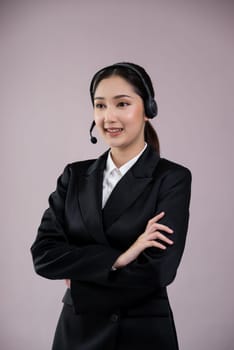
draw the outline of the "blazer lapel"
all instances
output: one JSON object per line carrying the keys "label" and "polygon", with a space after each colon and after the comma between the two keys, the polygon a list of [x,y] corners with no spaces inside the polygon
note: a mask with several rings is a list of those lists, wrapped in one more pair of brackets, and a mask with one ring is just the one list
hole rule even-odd
{"label": "blazer lapel", "polygon": [[153,173],[161,157],[148,145],[146,149],[137,161],[121,179],[116,186],[109,197],[103,210],[103,220],[104,228],[106,229],[124,213],[129,206],[136,200],[148,185],[152,181]]}
{"label": "blazer lapel", "polygon": [[79,189],[78,196],[81,212],[86,226],[89,232],[94,238],[98,242],[104,244],[108,244],[106,237],[103,230],[102,217],[102,189],[103,173],[105,166],[108,150],[90,166],[86,171],[86,172],[79,177]]}

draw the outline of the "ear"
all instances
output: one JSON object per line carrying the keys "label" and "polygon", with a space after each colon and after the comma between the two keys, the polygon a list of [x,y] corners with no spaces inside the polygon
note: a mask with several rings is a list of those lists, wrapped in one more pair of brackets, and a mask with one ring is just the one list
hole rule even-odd
{"label": "ear", "polygon": [[149,119],[145,114],[144,116],[144,120],[145,122],[149,121]]}

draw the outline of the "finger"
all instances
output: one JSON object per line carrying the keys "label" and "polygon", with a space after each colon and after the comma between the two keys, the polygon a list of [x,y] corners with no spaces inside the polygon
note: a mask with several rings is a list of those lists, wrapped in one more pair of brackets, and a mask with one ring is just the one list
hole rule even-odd
{"label": "finger", "polygon": [[153,241],[149,241],[148,247],[154,247],[164,250],[168,249],[167,248],[166,246],[159,242],[152,240]]}
{"label": "finger", "polygon": [[165,231],[169,233],[173,233],[174,232],[171,228],[167,226],[162,224],[154,223],[152,226],[157,230],[161,230]]}
{"label": "finger", "polygon": [[148,234],[148,238],[151,240],[159,239],[164,242],[169,244],[173,244],[174,242],[170,239],[168,238],[164,235],[157,231],[153,233],[149,235]]}
{"label": "finger", "polygon": [[155,223],[150,225],[149,225],[146,230],[145,232],[146,234],[150,234],[151,233],[159,230],[164,231],[170,234],[174,233],[174,231],[172,229],[165,225]]}
{"label": "finger", "polygon": [[153,222],[157,221],[165,215],[165,212],[164,211],[160,212],[160,213],[156,215],[147,222],[149,223],[155,223]]}

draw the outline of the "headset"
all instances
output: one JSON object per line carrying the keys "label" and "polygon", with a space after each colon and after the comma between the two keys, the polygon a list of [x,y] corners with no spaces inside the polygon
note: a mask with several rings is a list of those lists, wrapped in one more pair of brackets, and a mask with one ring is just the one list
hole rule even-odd
{"label": "headset", "polygon": [[[151,92],[149,87],[140,71],[134,65],[130,63],[120,62],[122,63],[118,63],[105,67],[97,72],[94,76],[91,82],[90,87],[90,94],[92,102],[93,104],[94,96],[94,90],[96,81],[98,76],[107,69],[111,68],[115,68],[122,67],[127,68],[133,71],[140,79],[147,93],[147,97],[143,100],[144,104],[145,114],[149,119],[156,117],[158,113],[158,109],[156,101],[154,97]],[[95,127],[95,121],[93,121],[89,131],[90,135],[90,141],[94,144],[98,143],[97,142],[97,138],[93,136],[92,135],[93,128]]]}

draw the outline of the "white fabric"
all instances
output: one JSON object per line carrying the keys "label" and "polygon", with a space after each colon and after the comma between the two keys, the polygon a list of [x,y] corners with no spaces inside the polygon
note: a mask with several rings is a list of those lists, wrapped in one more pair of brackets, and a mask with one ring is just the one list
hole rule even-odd
{"label": "white fabric", "polygon": [[106,164],[106,167],[104,171],[103,178],[103,187],[102,204],[102,208],[104,207],[112,191],[119,181],[136,162],[141,155],[143,153],[147,146],[146,142],[145,145],[142,151],[136,156],[127,162],[119,168],[117,168],[112,159],[111,155],[111,151],[109,151]]}

